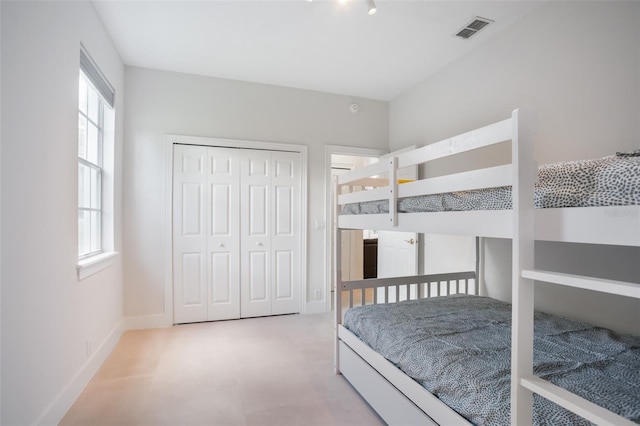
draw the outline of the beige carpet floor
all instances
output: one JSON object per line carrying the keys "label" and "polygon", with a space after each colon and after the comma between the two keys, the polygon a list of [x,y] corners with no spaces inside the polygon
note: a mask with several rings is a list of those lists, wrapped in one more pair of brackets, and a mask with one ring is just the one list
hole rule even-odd
{"label": "beige carpet floor", "polygon": [[61,425],[354,425],[378,425],[384,423],[342,376],[333,374],[333,327],[331,314],[314,315],[292,315],[183,325],[166,328],[125,332],[111,355],[62,420]]}

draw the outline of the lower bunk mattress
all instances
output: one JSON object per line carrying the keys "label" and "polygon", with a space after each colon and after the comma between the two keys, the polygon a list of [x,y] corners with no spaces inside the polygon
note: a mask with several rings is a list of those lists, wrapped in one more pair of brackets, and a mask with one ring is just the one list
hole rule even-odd
{"label": "lower bunk mattress", "polygon": [[[616,155],[594,160],[585,160],[547,164],[539,167],[537,180],[534,190],[534,202],[536,208],[553,208],[640,205],[640,151],[630,154],[620,153]],[[510,186],[478,190],[436,194],[403,198],[398,201],[397,212],[406,213],[481,210],[506,210],[512,208],[512,191]],[[376,214],[389,213],[389,200],[346,204],[343,208],[342,214]]]}
{"label": "lower bunk mattress", "polygon": [[[375,350],[451,408],[472,423],[479,425],[504,425],[510,422],[511,305],[491,298],[468,295],[454,295],[389,304],[370,305],[351,308],[345,313],[344,326]],[[535,317],[534,362],[534,374],[635,422],[640,424],[640,337],[619,334],[575,320],[536,312]],[[533,420],[536,425],[591,424],[586,420],[535,394]]]}

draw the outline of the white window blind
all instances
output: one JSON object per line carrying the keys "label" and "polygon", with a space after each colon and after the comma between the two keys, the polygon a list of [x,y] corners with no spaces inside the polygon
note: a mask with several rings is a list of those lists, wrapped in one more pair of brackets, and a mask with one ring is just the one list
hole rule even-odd
{"label": "white window blind", "polygon": [[104,75],[97,66],[88,53],[85,48],[81,44],[80,59],[80,68],[84,73],[88,79],[98,91],[108,105],[113,108],[115,100],[115,91]]}

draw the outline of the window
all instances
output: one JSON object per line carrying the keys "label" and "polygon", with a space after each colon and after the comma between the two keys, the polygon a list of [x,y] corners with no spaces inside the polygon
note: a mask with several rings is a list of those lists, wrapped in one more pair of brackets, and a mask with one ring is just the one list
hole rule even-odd
{"label": "window", "polygon": [[[83,47],[80,54],[78,113],[78,270],[80,279],[103,268],[95,267],[94,263],[113,257],[113,210],[114,130],[115,126],[114,99],[115,91]],[[92,270],[87,273],[88,267]]]}
{"label": "window", "polygon": [[102,183],[103,171],[102,166],[104,129],[104,114],[105,102],[85,74],[81,70],[79,81],[79,112],[78,135],[78,252],[79,258],[85,258],[102,252]]}

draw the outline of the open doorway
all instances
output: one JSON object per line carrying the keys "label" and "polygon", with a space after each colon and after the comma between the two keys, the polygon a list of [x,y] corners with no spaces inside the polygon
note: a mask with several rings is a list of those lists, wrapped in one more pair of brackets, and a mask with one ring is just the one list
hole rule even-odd
{"label": "open doorway", "polygon": [[[342,269],[342,281],[377,277],[377,234],[375,230],[352,230],[343,232],[342,239],[342,264],[349,267]],[[365,166],[377,162],[378,157],[359,157],[333,154],[332,158],[331,173],[331,194],[332,206],[331,223],[335,233],[336,221],[336,210],[335,203],[337,191],[344,192],[337,187],[337,177],[342,174],[355,168]],[[335,245],[332,245],[332,258],[335,258]],[[335,287],[335,277],[332,275],[332,288]]]}
{"label": "open doorway", "polygon": [[[327,223],[325,240],[326,256],[326,278],[327,310],[332,310],[336,279],[335,273],[336,253],[335,248],[336,218],[336,206],[337,176],[355,168],[361,167],[378,161],[379,157],[386,153],[380,150],[337,146],[327,146],[325,162],[326,197],[325,204],[327,208]],[[342,265],[349,265],[348,269],[343,267],[342,280],[353,280],[365,278],[373,278],[377,276],[377,236],[373,230],[355,230],[342,233]]]}

